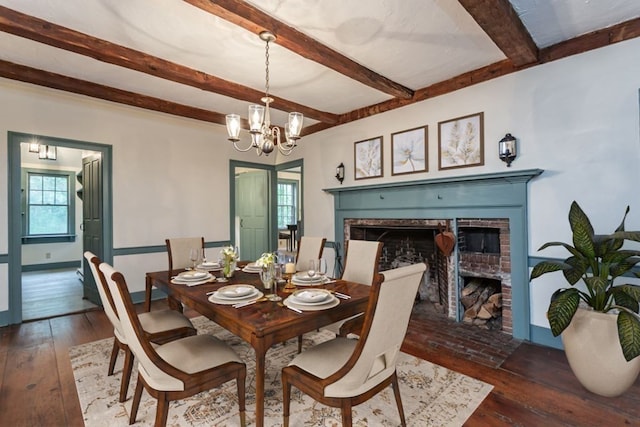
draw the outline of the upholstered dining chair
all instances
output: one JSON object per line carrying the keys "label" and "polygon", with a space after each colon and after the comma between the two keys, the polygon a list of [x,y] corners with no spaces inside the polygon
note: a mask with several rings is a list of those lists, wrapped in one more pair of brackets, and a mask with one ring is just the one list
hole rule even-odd
{"label": "upholstered dining chair", "polygon": [[[124,360],[119,399],[120,403],[125,401],[130,379],[134,358],[128,346],[114,305],[113,298],[103,275],[98,267],[101,262],[99,258],[90,251],[85,251],[84,256],[88,263],[96,284],[103,308],[114,329],[114,341],[107,376],[113,375],[115,365],[120,349],[124,352]],[[179,338],[194,335],[198,333],[190,320],[177,311],[166,309],[140,313],[138,317],[146,337],[153,342],[160,344]]]}
{"label": "upholstered dining chair", "polygon": [[298,244],[296,260],[296,271],[306,271],[308,268],[308,262],[312,259],[321,259],[326,239],[326,238],[307,236],[302,236]]}
{"label": "upholstered dining chair", "polygon": [[[383,243],[375,241],[352,240],[348,240],[345,245],[345,267],[341,279],[368,285],[371,285],[377,273]],[[335,334],[346,336],[349,331],[359,329],[359,324],[353,320],[362,315],[358,314],[322,327],[321,329],[329,330]],[[298,353],[302,352],[303,336],[298,336]],[[351,325],[349,330],[342,331],[342,327],[347,323]]]}
{"label": "upholstered dining chair", "polygon": [[[168,256],[168,270],[181,269],[191,267],[190,250],[194,248],[204,249],[204,237],[187,237],[185,238],[170,238],[165,240]],[[145,286],[145,303],[144,307],[146,311],[150,311],[152,294],[152,286],[147,284]]]}
{"label": "upholstered dining chair", "polygon": [[[350,240],[345,243],[345,266],[341,279],[368,285],[372,284],[378,271],[379,265],[379,261],[384,243],[375,241]],[[345,324],[362,315],[358,314],[349,318],[333,323],[322,328],[333,332],[337,335],[346,335],[347,332],[341,330]]]}
{"label": "upholstered dining chair", "polygon": [[391,384],[393,389],[402,427],[406,425],[396,370],[396,363],[407,329],[416,293],[426,267],[423,262],[390,270],[378,275],[374,282],[365,314],[364,323],[359,340],[340,337],[324,342],[308,349],[297,356],[282,370],[284,427],[289,426],[291,387],[294,386],[314,399],[327,406],[341,408],[343,426],[348,427],[352,426],[352,407],[368,400]]}
{"label": "upholstered dining chair", "polygon": [[132,404],[129,423],[134,424],[144,387],[152,397],[157,399],[155,427],[166,426],[170,401],[186,398],[221,385],[231,380],[236,379],[241,426],[245,426],[245,390],[246,366],[231,347],[211,335],[204,334],[191,336],[172,341],[156,347],[147,339],[131,299],[124,276],[106,263],[102,263],[99,267],[105,278],[112,296],[125,338],[138,363],[138,377]]}

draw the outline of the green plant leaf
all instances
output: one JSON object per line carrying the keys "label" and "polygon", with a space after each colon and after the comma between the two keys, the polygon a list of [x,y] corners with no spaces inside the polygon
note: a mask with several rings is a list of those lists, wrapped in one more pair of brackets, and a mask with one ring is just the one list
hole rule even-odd
{"label": "green plant leaf", "polygon": [[631,289],[626,287],[626,285],[622,285],[620,286],[616,286],[611,289],[611,293],[614,297],[616,305],[624,307],[634,312],[634,313],[638,313],[639,309],[638,297],[634,294],[635,292]]}
{"label": "green plant leaf", "polygon": [[573,243],[575,248],[586,257],[590,259],[595,256],[594,237],[594,230],[588,218],[576,201],[572,202],[569,214],[569,220],[573,234]]}
{"label": "green plant leaf", "polygon": [[544,261],[535,265],[530,276],[530,280],[534,279],[544,274],[548,273],[572,268],[573,267],[563,262],[555,261]]}
{"label": "green plant leaf", "polygon": [[617,322],[618,330],[618,334],[623,353],[626,360],[629,361],[640,355],[640,321],[636,315],[623,310],[618,315]]}
{"label": "green plant leaf", "polygon": [[572,246],[566,243],[562,242],[548,242],[544,244],[537,251],[541,251],[549,247],[558,246],[562,246],[572,254],[572,255],[577,256],[583,256],[583,254],[581,253],[576,249]]}
{"label": "green plant leaf", "polygon": [[632,257],[634,258],[629,258],[624,262],[612,265],[610,269],[610,274],[612,278],[615,278],[622,275],[632,269],[637,264],[640,262],[640,258]]}
{"label": "green plant leaf", "polygon": [[565,263],[571,266],[571,268],[563,269],[563,273],[568,283],[573,286],[581,279],[586,272],[588,268],[588,264],[584,258],[585,257],[579,256],[581,257],[571,257],[566,259]]}
{"label": "green plant leaf", "polygon": [[559,336],[565,328],[569,325],[578,307],[580,299],[578,290],[574,288],[570,288],[566,289],[559,289],[553,293],[547,314],[553,336]]}
{"label": "green plant leaf", "polygon": [[[607,241],[607,245],[608,247],[604,253],[609,252],[620,250],[624,243],[625,237],[619,236],[621,237],[616,237],[611,240]],[[616,233],[620,232],[624,232],[625,228],[625,221],[628,214],[630,210],[630,206],[627,206],[621,222],[615,231]]]}

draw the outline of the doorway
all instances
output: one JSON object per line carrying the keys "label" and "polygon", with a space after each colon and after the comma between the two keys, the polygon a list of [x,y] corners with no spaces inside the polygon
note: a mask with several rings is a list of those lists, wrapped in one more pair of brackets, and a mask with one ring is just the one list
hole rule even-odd
{"label": "doorway", "polygon": [[[55,292],[53,284],[66,282],[82,287],[82,257],[85,247],[78,228],[86,228],[82,214],[70,214],[63,218],[70,220],[75,219],[64,232],[54,226],[53,237],[41,229],[30,232],[26,227],[28,217],[37,218],[38,210],[43,209],[45,219],[51,217],[51,212],[59,213],[61,208],[66,208],[70,213],[69,206],[61,206],[49,201],[39,206],[36,202],[27,204],[24,188],[25,178],[23,163],[35,163],[31,157],[37,153],[29,153],[28,147],[30,143],[48,146],[54,154],[49,167],[36,167],[32,184],[37,191],[38,174],[43,175],[43,181],[57,186],[63,181],[55,181],[55,174],[49,175],[41,170],[59,171],[66,170],[73,182],[66,190],[74,192],[69,199],[72,205],[88,190],[80,185],[82,174],[76,175],[72,170],[82,170],[81,157],[99,156],[102,161],[101,171],[103,179],[99,186],[97,194],[100,201],[100,215],[103,220],[99,232],[100,240],[93,251],[107,262],[112,262],[111,183],[111,147],[101,144],[13,132],[8,133],[9,183],[9,255],[9,323],[14,324],[23,322],[23,300],[29,301],[30,296],[22,293],[23,270],[28,270],[28,276],[47,274],[45,281],[52,285],[46,288],[57,296],[63,291]],[[63,196],[63,190],[56,194],[56,189],[47,188],[42,190],[43,196]],[[77,165],[72,166],[64,165],[65,157],[75,155],[78,160]],[[74,250],[73,256],[63,253],[68,250]],[[99,303],[98,298],[88,298],[94,303]],[[26,277],[27,282],[33,283],[33,277]],[[74,306],[71,311],[82,310]],[[42,276],[35,281],[42,283]],[[55,262],[59,256],[62,262]],[[50,267],[56,270],[45,270]],[[75,245],[70,243],[78,240]],[[39,262],[40,257],[45,261]],[[47,315],[43,310],[43,317]],[[89,297],[85,291],[84,296]],[[65,221],[57,221],[61,224]],[[80,301],[81,305],[87,305]]]}
{"label": "doorway", "polygon": [[[262,253],[278,250],[280,234],[278,224],[278,217],[283,215],[279,213],[278,198],[278,183],[280,179],[296,182],[296,223],[302,224],[303,201],[302,194],[303,168],[303,159],[281,164],[276,166],[230,160],[230,227],[232,244],[240,246],[240,257],[245,260],[256,260]],[[267,227],[263,234],[253,229],[249,232],[243,230],[249,223],[244,214],[248,212],[261,218],[261,227]]]}

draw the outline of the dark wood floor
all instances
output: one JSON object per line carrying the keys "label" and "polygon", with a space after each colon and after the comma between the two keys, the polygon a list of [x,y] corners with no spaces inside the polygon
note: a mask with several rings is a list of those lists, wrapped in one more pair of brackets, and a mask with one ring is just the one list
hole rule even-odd
{"label": "dark wood floor", "polygon": [[48,318],[82,311],[99,307],[83,298],[83,290],[82,283],[75,268],[63,269],[27,272],[22,273],[22,321]]}
{"label": "dark wood floor", "polygon": [[[514,340],[498,332],[479,331],[443,318],[419,303],[414,311],[403,350],[451,369],[492,384],[495,388],[465,424],[471,426],[605,426],[640,425],[640,386],[637,382],[628,393],[618,398],[603,398],[589,393],[579,385],[569,369],[563,352]],[[91,311],[84,313],[25,323],[0,329],[0,426],[81,426],[83,423],[68,355],[68,347],[112,336],[112,329],[103,311]],[[155,308],[163,304],[154,301]],[[187,311],[192,317],[198,314]]]}

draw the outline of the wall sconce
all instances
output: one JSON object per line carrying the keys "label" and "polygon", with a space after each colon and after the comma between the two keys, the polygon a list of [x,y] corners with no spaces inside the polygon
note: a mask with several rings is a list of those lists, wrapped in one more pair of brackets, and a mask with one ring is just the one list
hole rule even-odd
{"label": "wall sconce", "polygon": [[336,176],[335,174],[336,179],[340,182],[341,185],[343,183],[345,171],[345,167],[343,163],[341,162],[336,168]]}
{"label": "wall sconce", "polygon": [[39,147],[39,159],[52,160],[57,160],[57,146],[41,145]]}
{"label": "wall sconce", "polygon": [[499,141],[499,158],[503,161],[507,163],[507,167],[510,167],[512,161],[516,158],[517,154],[516,138],[509,133],[507,133],[504,138]]}

